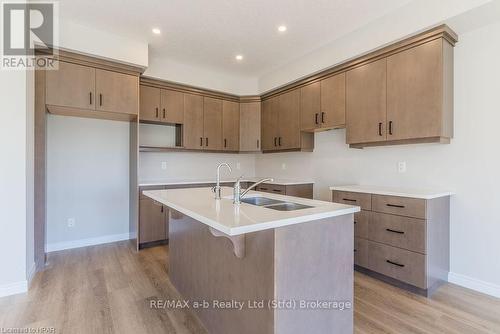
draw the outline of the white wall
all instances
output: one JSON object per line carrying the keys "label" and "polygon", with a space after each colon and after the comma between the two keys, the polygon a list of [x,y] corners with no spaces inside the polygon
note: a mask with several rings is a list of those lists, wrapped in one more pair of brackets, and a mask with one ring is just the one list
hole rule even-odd
{"label": "white wall", "polygon": [[[315,180],[315,197],[326,200],[330,199],[329,185],[352,184],[382,185],[450,190],[456,192],[451,203],[451,261],[452,281],[500,296],[500,245],[497,240],[500,233],[500,217],[497,213],[500,200],[500,157],[498,151],[500,115],[498,102],[500,69],[498,58],[500,54],[500,44],[495,42],[500,34],[500,22],[460,36],[460,40],[455,49],[455,137],[450,145],[430,144],[358,149],[349,149],[345,142],[345,130],[335,130],[317,134],[314,153],[293,153],[256,156],[256,174],[264,175],[304,178],[309,177]],[[407,172],[402,174],[397,173],[398,161],[407,161]],[[282,162],[288,166],[286,170],[281,169]]]}
{"label": "white wall", "polygon": [[[233,171],[230,173],[224,169],[221,179],[227,178],[234,179],[242,175],[249,176],[255,176],[255,154],[232,154],[210,153],[174,152],[161,153],[141,152],[139,164],[139,178],[140,182],[170,181],[179,180],[215,180],[216,168],[219,163],[226,162],[232,167]],[[166,162],[167,166],[166,170],[162,170],[162,162]],[[237,163],[240,163],[240,170],[237,169]]]}
{"label": "white wall", "polygon": [[[88,239],[109,237],[110,238],[128,238],[129,220],[129,123],[125,122],[48,115],[47,126],[48,133],[47,144],[47,245],[48,251],[62,249],[89,243]],[[75,218],[77,224],[70,229],[67,224],[68,218]]]}
{"label": "white wall", "polygon": [[27,130],[26,107],[26,83],[27,79],[25,71],[6,71],[0,71],[0,113],[3,125],[0,134],[0,151],[3,157],[0,166],[0,291],[0,296],[26,291],[27,286],[26,277],[26,214],[27,192],[26,172],[27,164]]}
{"label": "white wall", "polygon": [[254,95],[258,93],[258,82],[257,77],[248,77],[236,75],[230,73],[226,73],[201,66],[187,64],[171,59],[150,55],[149,66],[143,75],[147,76],[167,80],[179,83],[186,84],[197,87],[205,88],[237,95]]}

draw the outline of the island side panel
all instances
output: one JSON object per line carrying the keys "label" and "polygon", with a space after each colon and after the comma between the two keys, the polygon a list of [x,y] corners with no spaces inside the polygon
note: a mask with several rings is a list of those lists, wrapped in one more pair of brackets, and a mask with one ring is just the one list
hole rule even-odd
{"label": "island side panel", "polygon": [[354,244],[353,214],[341,216],[275,229],[275,299],[280,300],[296,300],[347,301],[351,303],[351,308],[342,310],[325,310],[297,309],[293,310],[277,309],[275,315],[275,333],[297,334],[302,333],[319,333],[353,334],[353,272],[354,258],[353,254]]}
{"label": "island side panel", "polygon": [[174,210],[170,210],[169,255],[169,275],[172,282],[184,299],[193,301],[208,300],[211,304],[213,300],[265,301],[265,309],[248,309],[246,304],[243,310],[216,309],[212,308],[194,310],[197,315],[209,333],[226,334],[252,334],[257,333],[261,334],[273,333],[274,328],[273,323],[274,311],[267,308],[267,300],[273,299],[274,291],[274,230],[268,230],[254,233],[246,234],[245,247],[245,256],[240,259],[234,255],[232,243],[226,237],[215,237],[209,231],[209,227],[197,221]]}

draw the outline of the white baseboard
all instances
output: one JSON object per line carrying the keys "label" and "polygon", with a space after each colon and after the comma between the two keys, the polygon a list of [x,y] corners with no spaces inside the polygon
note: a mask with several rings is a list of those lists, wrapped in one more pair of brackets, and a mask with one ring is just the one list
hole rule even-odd
{"label": "white baseboard", "polygon": [[110,235],[92,238],[61,242],[47,244],[46,250],[48,253],[58,251],[70,249],[90,246],[109,243],[114,242],[126,240],[130,239],[129,233],[120,234]]}
{"label": "white baseboard", "polygon": [[455,284],[477,291],[486,294],[499,298],[500,298],[500,285],[498,285],[487,282],[474,278],[460,274],[450,272],[448,276],[448,281]]}
{"label": "white baseboard", "polygon": [[24,293],[28,291],[28,284],[27,280],[23,280],[25,281],[21,281],[13,283],[2,285],[0,285],[0,297],[3,297],[21,293]]}

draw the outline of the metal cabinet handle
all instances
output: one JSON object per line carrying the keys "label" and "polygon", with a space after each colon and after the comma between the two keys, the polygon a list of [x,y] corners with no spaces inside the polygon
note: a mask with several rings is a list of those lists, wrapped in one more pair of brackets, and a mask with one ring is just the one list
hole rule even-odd
{"label": "metal cabinet handle", "polygon": [[281,193],[282,191],[278,189],[274,189],[271,191]]}
{"label": "metal cabinet handle", "polygon": [[318,124],[318,118],[319,114],[317,113],[315,113],[315,124]]}
{"label": "metal cabinet handle", "polygon": [[208,148],[208,137],[206,137],[205,143]]}
{"label": "metal cabinet handle", "polygon": [[103,104],[103,95],[101,94],[99,94],[99,103],[101,107]]}
{"label": "metal cabinet handle", "polygon": [[281,137],[279,137],[278,140],[278,146],[281,146]]}
{"label": "metal cabinet handle", "polygon": [[161,209],[161,213],[165,212],[164,211],[164,208],[162,204]]}
{"label": "metal cabinet handle", "polygon": [[225,137],[224,142],[224,148],[228,147],[227,146],[227,140]]}
{"label": "metal cabinet handle", "polygon": [[354,224],[357,224],[357,221],[354,221]]}
{"label": "metal cabinet handle", "polygon": [[379,122],[378,127],[379,136],[382,136],[382,123],[380,123]]}
{"label": "metal cabinet handle", "polygon": [[352,202],[356,202],[358,201],[354,199],[344,198],[341,200],[346,201]]}
{"label": "metal cabinet handle", "polygon": [[274,145],[276,148],[277,144],[277,137],[274,137]]}
{"label": "metal cabinet handle", "polygon": [[166,118],[166,111],[164,107],[163,110],[163,118]]}
{"label": "metal cabinet handle", "polygon": [[321,112],[321,123],[324,123],[324,118],[325,112]]}
{"label": "metal cabinet handle", "polygon": [[93,103],[92,94],[92,92],[89,92],[90,105],[94,104]]}
{"label": "metal cabinet handle", "polygon": [[260,190],[267,191],[268,189],[269,188],[259,187]]}
{"label": "metal cabinet handle", "polygon": [[257,140],[257,148],[258,150],[260,145],[260,141],[258,138]]}
{"label": "metal cabinet handle", "polygon": [[387,228],[386,231],[398,234],[403,234],[406,232],[402,231],[394,230]]}
{"label": "metal cabinet handle", "polygon": [[203,146],[203,139],[204,138],[200,137],[200,146]]}
{"label": "metal cabinet handle", "polygon": [[404,266],[406,265],[402,264],[388,260],[386,260],[387,263],[400,267],[406,267]]}
{"label": "metal cabinet handle", "polygon": [[404,207],[406,206],[402,205],[388,204],[390,203],[386,204],[386,206],[390,207],[399,208],[406,208]]}
{"label": "metal cabinet handle", "polygon": [[389,135],[393,135],[393,121],[389,121]]}
{"label": "metal cabinet handle", "polygon": [[155,108],[156,114],[156,118],[160,117],[159,116],[159,108],[157,107]]}

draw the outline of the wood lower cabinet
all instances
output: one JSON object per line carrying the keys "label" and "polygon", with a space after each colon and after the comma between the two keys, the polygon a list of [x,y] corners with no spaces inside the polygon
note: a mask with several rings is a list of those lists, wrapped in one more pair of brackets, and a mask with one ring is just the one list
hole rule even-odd
{"label": "wood lower cabinet", "polygon": [[224,100],[222,104],[222,149],[225,151],[238,151],[240,146],[239,142],[240,136],[239,137],[240,123],[240,107],[238,102]]}
{"label": "wood lower cabinet", "polygon": [[261,102],[241,102],[240,105],[240,125],[239,138],[240,146],[239,148],[240,152],[251,152],[260,151],[261,147]]}
{"label": "wood lower cabinet", "polygon": [[139,201],[139,219],[140,223],[139,232],[139,245],[144,244],[162,241],[168,239],[168,209],[162,205],[149,198],[141,198]]}
{"label": "wood lower cabinet", "polygon": [[313,184],[282,185],[272,184],[267,183],[263,183],[256,187],[256,191],[266,192],[271,193],[282,195],[292,196],[305,198],[312,199],[313,197]]}
{"label": "wood lower cabinet", "polygon": [[222,150],[222,100],[214,98],[207,97],[203,97],[203,132],[204,136],[203,141],[203,149],[210,150]]}
{"label": "wood lower cabinet", "polygon": [[354,227],[355,245],[354,254],[356,268],[361,271],[390,283],[427,296],[433,293],[441,283],[447,281],[449,269],[449,196],[427,199],[393,196],[365,193],[338,191],[333,191],[332,197],[334,202],[360,206],[362,210],[354,215]]}
{"label": "wood lower cabinet", "polygon": [[95,89],[95,78],[96,80],[95,68],[76,64],[59,61],[57,70],[46,71],[46,104],[56,106],[94,110],[96,98]]}
{"label": "wood lower cabinet", "polygon": [[204,127],[203,129],[204,124],[203,97],[199,95],[189,94],[184,94],[184,114],[183,137],[183,146],[187,149],[203,149],[204,141]]}
{"label": "wood lower cabinet", "polygon": [[139,80],[137,76],[130,75],[106,70],[96,69],[96,110],[138,115],[137,113],[139,106]]}

